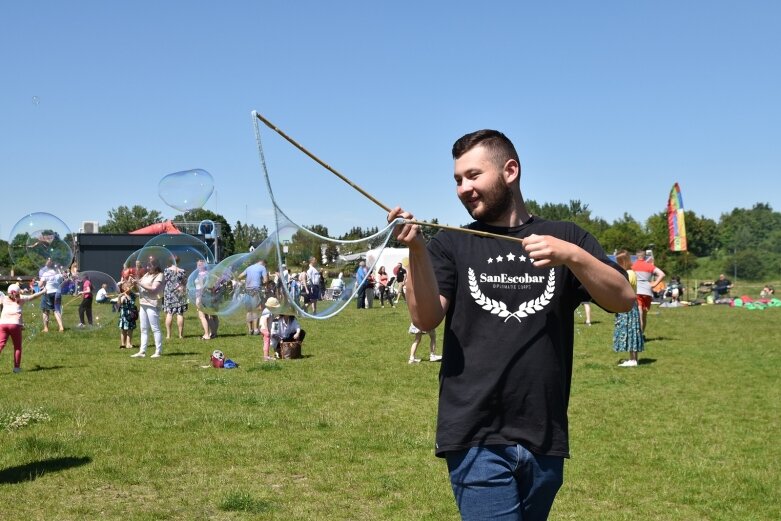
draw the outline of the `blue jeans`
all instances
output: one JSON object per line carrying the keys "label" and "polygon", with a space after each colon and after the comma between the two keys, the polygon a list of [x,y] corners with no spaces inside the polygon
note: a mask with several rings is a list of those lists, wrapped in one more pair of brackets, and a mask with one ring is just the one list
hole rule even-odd
{"label": "blue jeans", "polygon": [[472,448],[466,450],[447,452],[446,457],[452,487],[462,520],[538,521],[547,519],[555,497],[563,481],[563,457],[537,455],[518,445],[501,446],[492,445]]}

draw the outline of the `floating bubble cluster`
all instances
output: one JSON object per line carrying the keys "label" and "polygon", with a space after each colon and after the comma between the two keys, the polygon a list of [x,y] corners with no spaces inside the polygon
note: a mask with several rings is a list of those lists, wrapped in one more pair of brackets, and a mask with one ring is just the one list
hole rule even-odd
{"label": "floating bubble cluster", "polygon": [[40,300],[34,300],[26,303],[23,307],[24,322],[23,337],[23,345],[28,348],[30,343],[42,330],[42,323],[40,307]]}
{"label": "floating bubble cluster", "polygon": [[202,260],[209,264],[214,263],[214,255],[207,245],[198,238],[188,234],[182,233],[178,234],[161,234],[151,239],[146,243],[145,247],[159,246],[168,250],[177,260],[176,265],[185,270],[188,274],[195,270],[197,261]]}
{"label": "floating bubble cluster", "polygon": [[233,313],[239,307],[238,298],[234,304],[234,287],[231,273],[221,270],[217,270],[217,265],[200,262],[194,271],[189,275],[187,285],[190,302],[195,304],[197,309],[208,315],[224,315]]}
{"label": "floating bubble cluster", "polygon": [[185,212],[203,207],[214,191],[214,180],[210,173],[201,169],[193,169],[174,173],[164,176],[159,183],[158,188],[159,195],[164,202],[175,209]]}
{"label": "floating bubble cluster", "polygon": [[[263,308],[269,296],[276,298],[281,307],[273,309],[275,314],[299,314],[313,318],[328,318],[342,310],[362,287],[367,287],[368,279],[359,285],[356,280],[356,270],[363,259],[368,258],[367,269],[373,269],[390,237],[391,226],[370,237],[352,240],[336,240],[316,234],[292,222],[279,212],[277,230],[250,253],[233,255],[215,265],[205,266],[192,273],[188,281],[188,290],[191,300],[198,301],[201,309],[207,314],[228,315],[239,312],[253,312]],[[246,288],[247,270],[256,264],[265,267],[266,278],[260,288]]]}
{"label": "floating bubble cluster", "polygon": [[151,270],[161,272],[168,267],[176,264],[175,258],[172,252],[161,246],[144,246],[144,247],[132,253],[125,261],[123,267],[122,276],[126,279],[131,277],[138,280]]}
{"label": "floating bubble cluster", "polygon": [[73,250],[71,246],[71,231],[64,222],[54,215],[43,212],[35,212],[25,216],[12,227],[9,239],[9,252],[12,260],[15,264],[25,268],[41,268],[50,257],[55,266],[62,267],[69,266],[73,258]]}
{"label": "floating bubble cluster", "polygon": [[[340,312],[350,301],[366,291],[374,291],[374,286],[370,277],[357,281],[357,271],[361,261],[369,274],[378,269],[393,228],[392,224],[368,237],[338,240],[319,235],[294,223],[277,207],[277,232],[268,239],[274,247],[281,266],[282,289],[290,303],[298,313],[311,318],[328,318]],[[318,282],[319,290],[313,289],[313,278]],[[315,302],[313,296],[319,293],[322,300]],[[386,266],[386,271],[391,271],[394,266]],[[318,275],[313,276],[313,269]]]}

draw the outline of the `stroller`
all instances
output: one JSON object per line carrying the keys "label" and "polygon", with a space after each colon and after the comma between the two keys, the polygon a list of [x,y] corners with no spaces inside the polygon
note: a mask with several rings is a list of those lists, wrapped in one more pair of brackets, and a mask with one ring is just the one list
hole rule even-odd
{"label": "stroller", "polygon": [[386,295],[387,299],[391,302],[395,302],[397,297],[398,293],[396,286],[396,277],[390,277],[388,281],[386,288]]}

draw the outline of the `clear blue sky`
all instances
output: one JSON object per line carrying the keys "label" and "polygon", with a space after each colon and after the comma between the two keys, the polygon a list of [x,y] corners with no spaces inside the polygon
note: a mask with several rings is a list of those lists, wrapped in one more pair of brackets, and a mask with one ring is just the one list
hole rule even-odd
{"label": "clear blue sky", "polygon": [[[401,204],[420,218],[460,225],[470,220],[455,196],[449,147],[461,134],[481,128],[502,129],[515,143],[522,159],[524,196],[540,202],[565,203],[574,198],[588,204],[595,215],[612,221],[627,212],[640,221],[663,209],[672,183],[681,183],[686,209],[714,219],[734,208],[766,202],[781,211],[781,3],[776,1],[430,2],[255,2],[5,2],[0,12],[0,169],[3,193],[0,232],[6,241],[13,225],[25,214],[42,210],[57,215],[76,231],[83,220],[105,221],[109,209],[140,204],[171,217],[176,213],[157,196],[157,184],[164,174],[199,167],[214,175],[217,192],[205,207],[224,215],[230,223],[272,224],[249,115],[254,108],[387,205]],[[300,224],[323,223],[334,236],[354,226],[382,226],[385,213],[268,136],[267,155],[277,195],[288,214]]]}

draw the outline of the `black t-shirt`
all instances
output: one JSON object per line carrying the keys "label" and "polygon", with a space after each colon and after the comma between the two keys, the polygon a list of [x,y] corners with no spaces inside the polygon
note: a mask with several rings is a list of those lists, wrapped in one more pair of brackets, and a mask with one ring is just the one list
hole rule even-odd
{"label": "black t-shirt", "polygon": [[731,281],[728,279],[718,279],[715,283],[714,285],[717,290],[721,292],[725,292],[731,284]]}
{"label": "black t-shirt", "polygon": [[[572,371],[574,311],[581,302],[591,300],[586,290],[565,266],[536,268],[519,243],[444,230],[437,233],[428,246],[441,294],[450,301],[445,324],[444,355],[440,373],[440,391],[435,454],[481,445],[508,445],[519,443],[534,453],[569,457],[567,413]],[[497,228],[474,222],[470,228],[522,238],[532,234],[550,235],[576,244],[602,261],[620,269],[608,259],[595,238],[574,224],[533,218],[516,228]]]}
{"label": "black t-shirt", "polygon": [[396,274],[396,279],[398,283],[404,282],[407,270],[402,266],[400,266]]}

